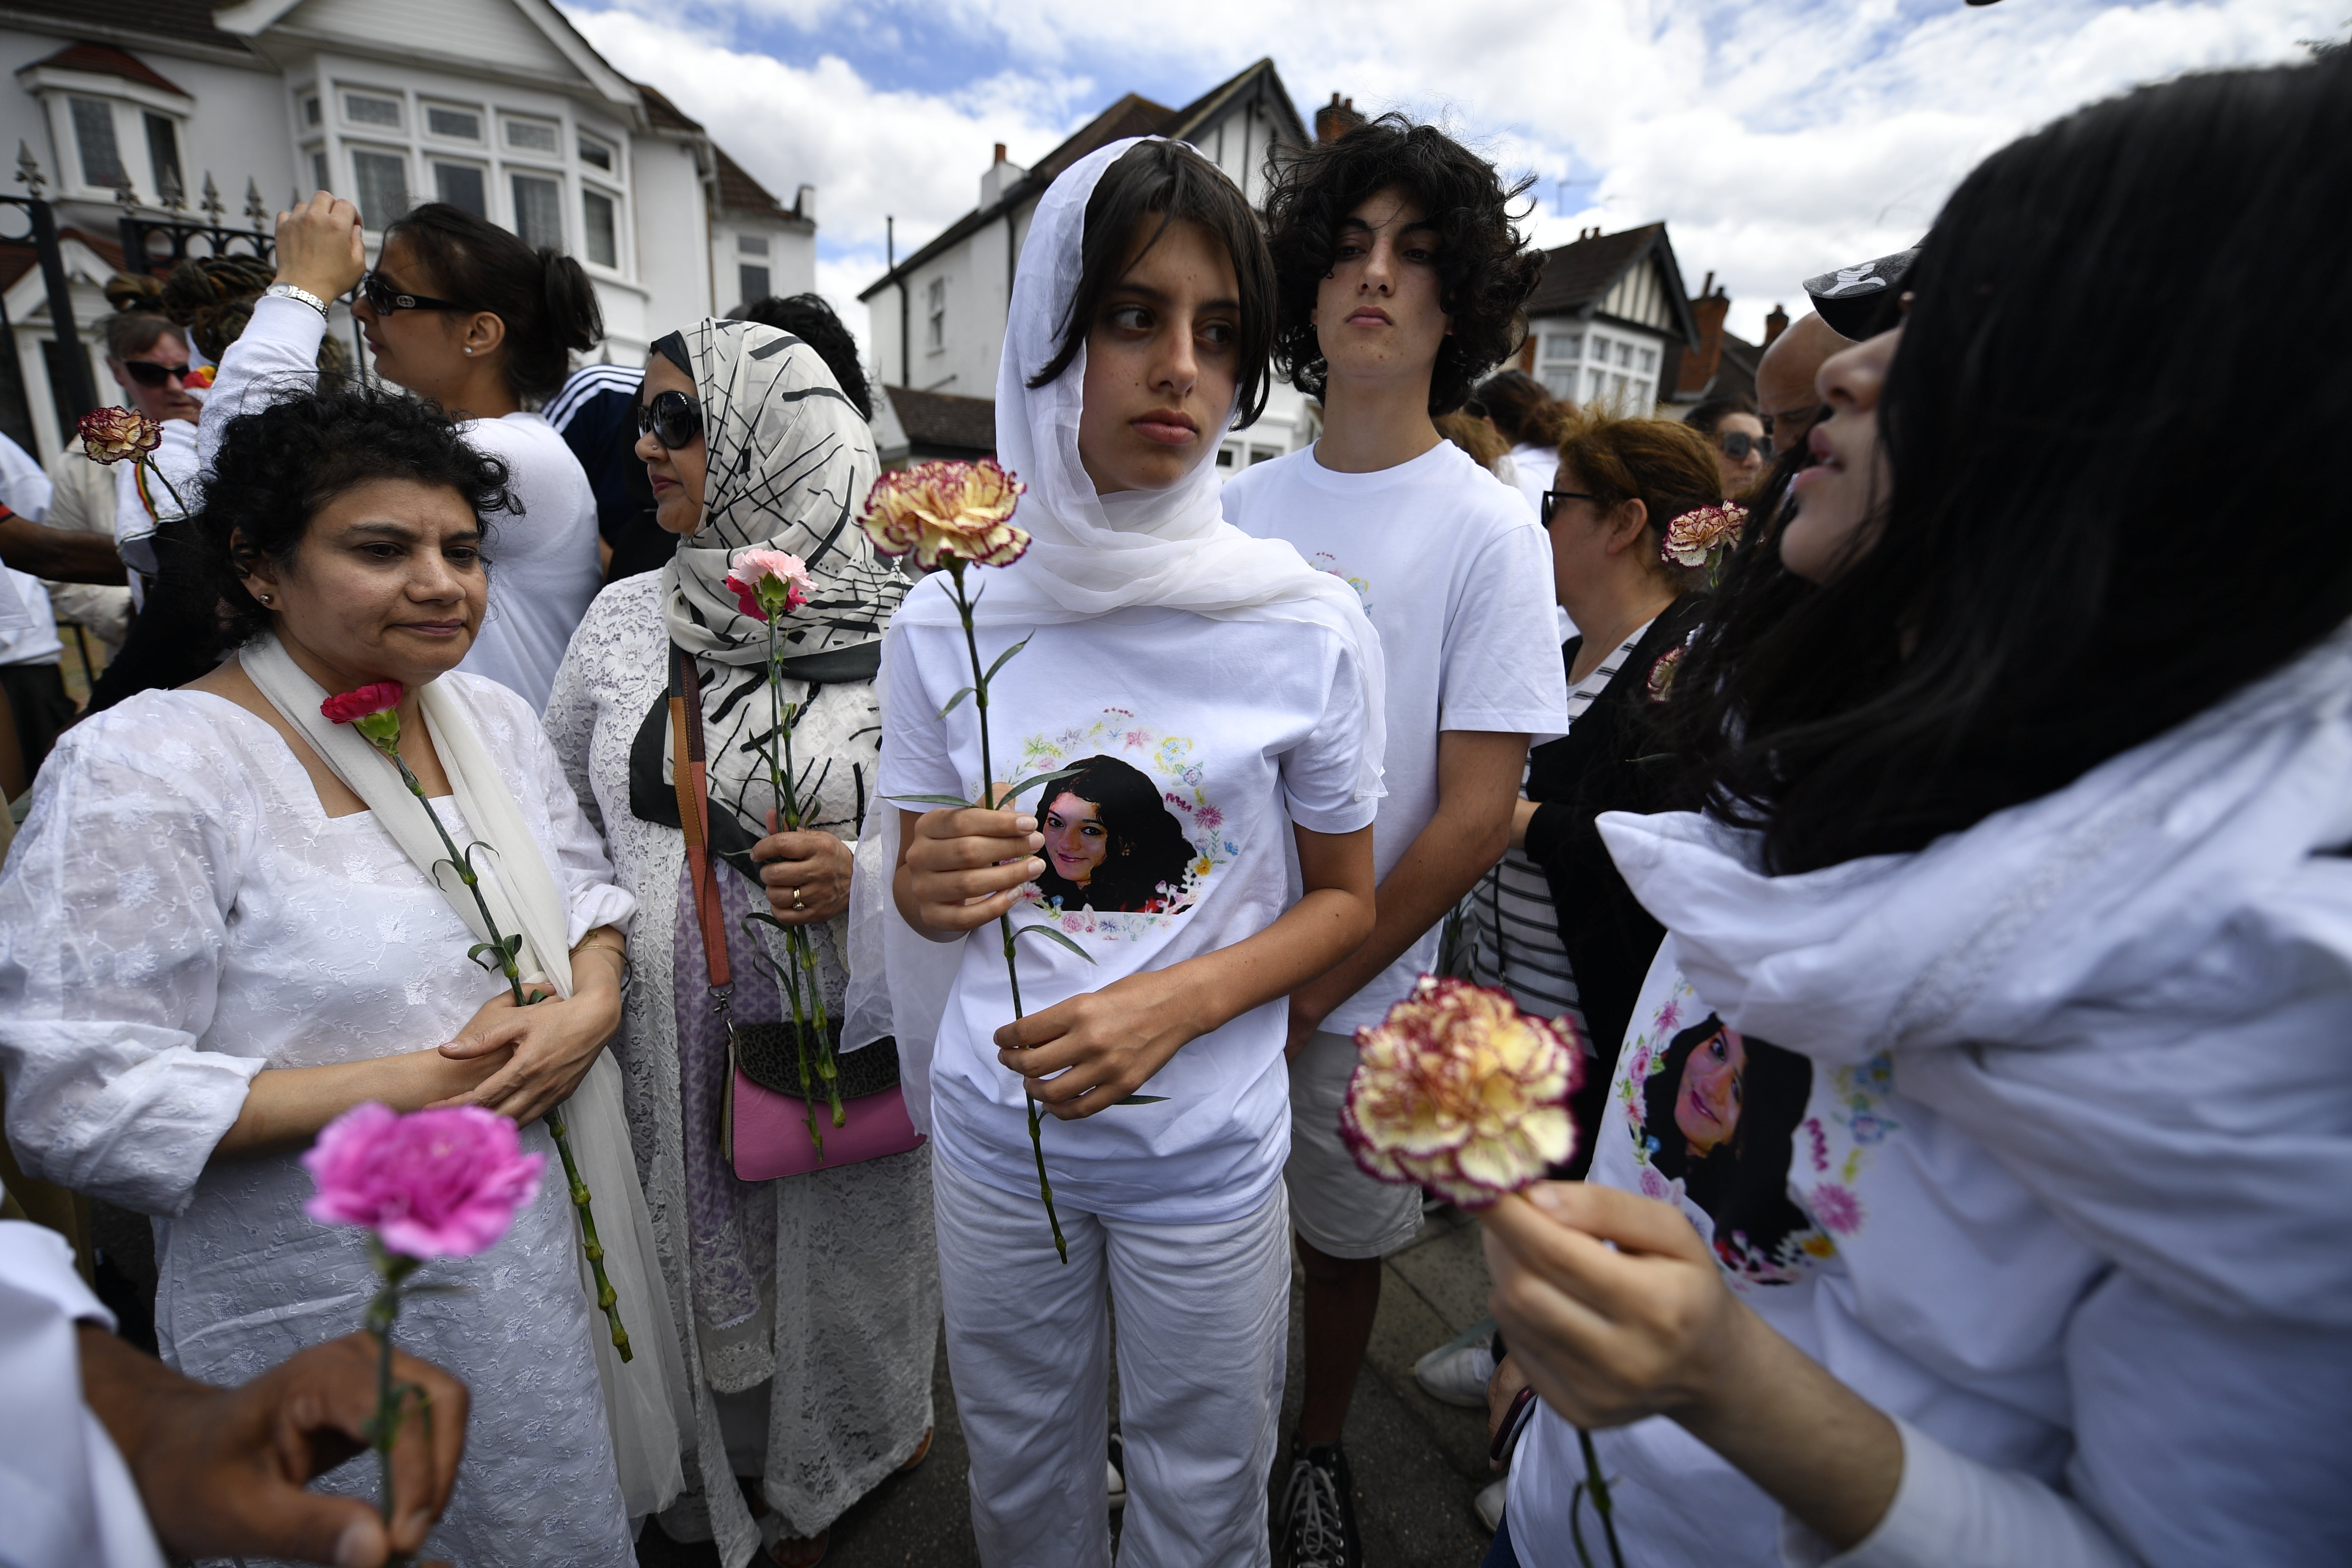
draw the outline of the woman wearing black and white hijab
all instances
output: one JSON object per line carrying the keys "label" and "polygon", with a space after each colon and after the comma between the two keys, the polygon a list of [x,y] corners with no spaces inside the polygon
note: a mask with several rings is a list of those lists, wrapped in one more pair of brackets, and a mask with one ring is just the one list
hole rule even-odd
{"label": "woman wearing black and white hijab", "polygon": [[[872,799],[878,733],[874,679],[881,636],[908,584],[874,552],[855,518],[878,469],[869,430],[816,353],[793,334],[751,323],[707,320],[656,342],[641,391],[640,443],[661,523],[683,541],[663,571],[617,582],[598,597],[572,641],[552,693],[546,723],[578,794],[606,835],[622,884],[636,890],[644,915],[625,1041],[629,1113],[690,1369],[689,1498],[662,1517],[674,1538],[715,1538],[730,1568],[751,1557],[762,1533],[730,1476],[743,1475],[780,1516],[775,1562],[814,1562],[832,1521],[928,1443],[931,1358],[939,1318],[927,1149],[787,1179],[741,1183],[719,1150],[720,1095],[730,1071],[723,1025],[713,1016],[672,771],[668,699],[673,649],[690,655],[700,695],[717,896],[735,957],[731,1012],[739,1024],[779,1019],[779,986],[749,952],[744,915],[758,910],[810,931],[830,1016],[841,1017],[845,978],[840,943],[855,840]],[[799,705],[792,742],[806,830],[770,833],[768,626],[740,612],[723,581],[735,556],[752,547],[782,550],[807,563],[814,592],[783,628],[783,700]]]}

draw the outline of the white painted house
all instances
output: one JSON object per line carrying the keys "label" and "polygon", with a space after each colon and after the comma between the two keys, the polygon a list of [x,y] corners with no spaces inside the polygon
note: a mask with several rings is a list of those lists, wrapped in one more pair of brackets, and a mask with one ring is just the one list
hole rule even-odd
{"label": "white painted house", "polygon": [[[83,341],[109,310],[99,289],[121,263],[116,222],[126,211],[197,218],[208,185],[217,189],[228,227],[248,227],[247,194],[265,215],[320,186],[351,197],[362,211],[372,251],[383,222],[422,201],[446,200],[579,259],[595,283],[610,337],[591,358],[636,360],[660,332],[744,301],[746,289],[788,294],[814,288],[814,190],[804,184],[784,206],[715,145],[698,123],[655,90],[627,79],[598,54],[548,0],[148,0],[0,1],[0,165],[23,144],[55,205]],[[14,342],[15,386],[0,362],[0,426],[26,426],[44,458],[58,449],[63,407],[51,381],[47,294],[29,246],[0,245],[0,291]],[[93,367],[100,402],[117,395],[110,376]]]}
{"label": "white painted house", "polygon": [[[1010,162],[1003,143],[979,182],[979,205],[859,293],[869,310],[867,342],[908,444],[885,458],[971,452],[973,411],[962,400],[993,398],[1018,255],[1036,204],[1055,177],[1091,151],[1120,138],[1157,134],[1188,142],[1232,177],[1255,208],[1265,197],[1267,153],[1277,144],[1303,145],[1310,135],[1270,59],[1262,59],[1182,109],[1170,109],[1129,92],[1030,167]],[[1265,415],[1253,426],[1228,436],[1215,459],[1224,474],[1306,444],[1313,438],[1313,409],[1296,389],[1276,380]]]}
{"label": "white painted house", "polygon": [[1674,392],[1681,353],[1699,348],[1700,335],[1664,222],[1604,236],[1596,228],[1548,253],[1543,279],[1528,303],[1528,333],[1517,364],[1544,383],[1554,396],[1583,406],[1603,406],[1623,414],[1647,415]]}

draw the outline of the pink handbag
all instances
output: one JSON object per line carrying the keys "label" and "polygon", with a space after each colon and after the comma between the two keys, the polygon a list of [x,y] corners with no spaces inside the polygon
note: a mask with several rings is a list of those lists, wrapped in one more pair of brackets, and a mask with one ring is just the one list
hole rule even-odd
{"label": "pink handbag", "polygon": [[[829,1101],[821,1095],[810,1100],[801,1094],[800,1060],[789,1022],[737,1026],[727,1017],[730,1064],[721,1109],[720,1149],[740,1181],[772,1180],[910,1152],[927,1141],[913,1126],[903,1099],[895,1039],[885,1037],[837,1057],[837,1083],[845,1115],[845,1126],[832,1127]],[[691,656],[673,647],[669,694],[674,777],[710,994],[723,1015],[731,995],[731,967],[713,858],[709,852],[707,779],[698,678]],[[841,1025],[831,1025],[828,1045],[837,1049]],[[810,1133],[812,1115],[823,1135],[822,1150]]]}

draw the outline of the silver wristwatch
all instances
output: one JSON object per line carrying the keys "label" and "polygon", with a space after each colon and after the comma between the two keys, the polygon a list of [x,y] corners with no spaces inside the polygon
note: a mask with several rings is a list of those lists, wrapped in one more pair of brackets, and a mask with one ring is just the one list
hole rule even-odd
{"label": "silver wristwatch", "polygon": [[314,309],[324,318],[329,314],[329,302],[309,291],[289,282],[277,281],[268,286],[264,291],[265,296],[275,296],[296,300]]}

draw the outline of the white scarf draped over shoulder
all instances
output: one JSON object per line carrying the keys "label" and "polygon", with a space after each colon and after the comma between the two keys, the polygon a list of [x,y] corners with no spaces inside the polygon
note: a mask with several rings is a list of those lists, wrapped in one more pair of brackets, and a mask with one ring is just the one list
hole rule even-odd
{"label": "white scarf draped over shoulder", "polygon": [[[1017,563],[979,572],[985,591],[974,611],[979,624],[1024,626],[1080,621],[1128,607],[1180,610],[1219,620],[1297,622],[1329,629],[1349,647],[1362,691],[1367,736],[1354,798],[1382,795],[1385,669],[1381,643],[1354,590],[1337,577],[1313,570],[1289,542],[1252,538],[1223,519],[1216,466],[1205,459],[1169,489],[1098,495],[1077,449],[1087,356],[1083,342],[1059,376],[1034,389],[1028,380],[1053,360],[1079,282],[1087,208],[1102,176],[1143,139],[1125,139],[1098,149],[1063,172],[1040,200],[1021,252],[998,376],[995,409],[998,461],[1028,486],[1013,521],[1033,542]],[[923,1116],[918,1083],[962,945],[930,943],[906,926],[890,903],[889,884],[898,852],[897,814],[881,810],[862,840],[852,910],[852,1026],[894,1032],[908,1072],[909,1106]],[[946,595],[913,595],[899,613],[916,625],[960,625]]]}
{"label": "white scarf draped over shoulder", "polygon": [[[627,1512],[634,1518],[659,1510],[684,1488],[678,1434],[692,1427],[686,1374],[625,1121],[620,1070],[608,1052],[602,1052],[565,1107],[573,1155],[597,1207],[605,1267],[636,1356],[624,1363],[614,1350],[584,1259],[578,1271],[590,1305],[591,1335]],[[524,977],[572,994],[568,902],[527,819],[457,695],[437,679],[417,689],[423,717],[468,833],[495,852],[481,858],[483,891],[502,932],[525,938],[517,962]],[[393,764],[352,727],[328,721],[320,708],[329,694],[267,634],[241,649],[240,662],[256,685],[352,792],[480,940],[489,939],[472,897],[457,878],[436,870],[448,854],[423,804],[409,793]]]}

